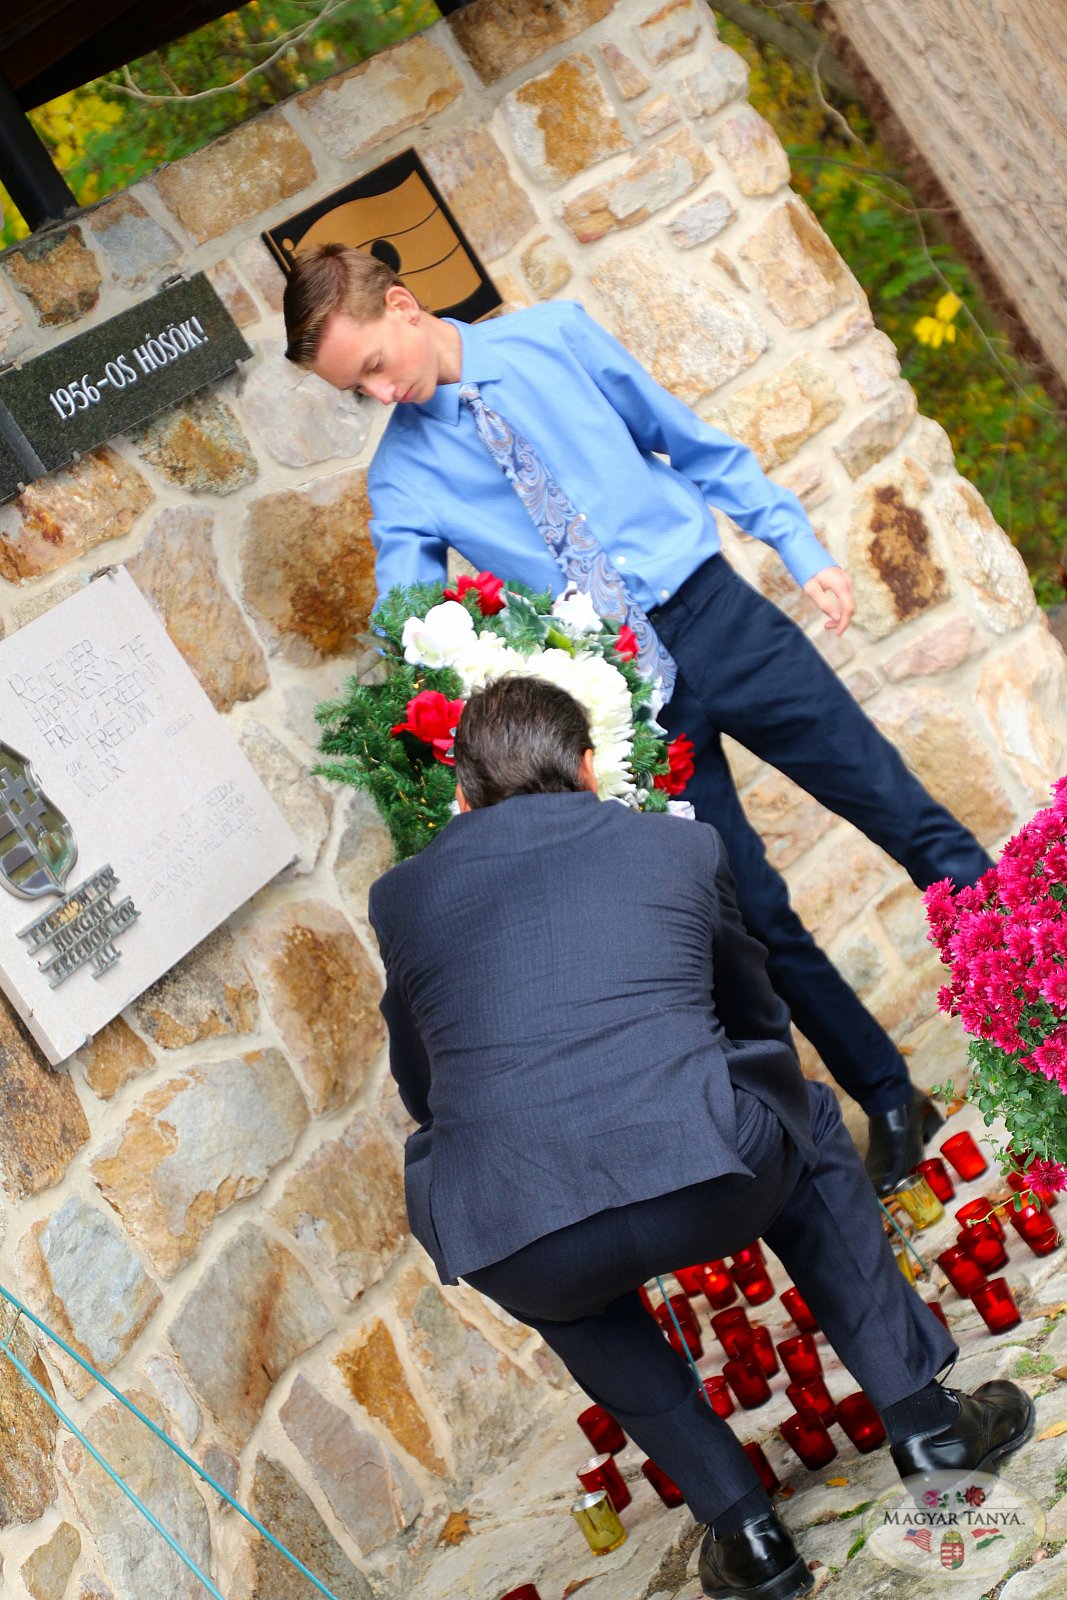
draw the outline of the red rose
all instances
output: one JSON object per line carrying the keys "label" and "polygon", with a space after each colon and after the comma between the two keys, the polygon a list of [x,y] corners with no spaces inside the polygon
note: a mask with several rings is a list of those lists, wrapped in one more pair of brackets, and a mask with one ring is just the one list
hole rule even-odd
{"label": "red rose", "polygon": [[505,609],[506,603],[503,597],[504,581],[487,571],[482,571],[473,579],[466,575],[460,576],[457,581],[456,590],[444,590],[444,600],[461,601],[464,595],[473,589],[477,594],[479,607],[483,617],[497,614]]}
{"label": "red rose", "polygon": [[638,642],[635,634],[628,624],[624,623],[620,628],[614,647],[615,651],[625,660],[634,660],[638,654]]}
{"label": "red rose", "polygon": [[460,699],[451,701],[440,691],[424,690],[410,700],[407,707],[407,720],[392,727],[391,733],[395,737],[406,731],[433,747],[435,758],[445,764],[454,765],[452,750],[455,730],[464,706],[464,701]]}
{"label": "red rose", "polygon": [[654,786],[664,790],[672,797],[677,797],[683,792],[695,769],[692,757],[695,749],[692,741],[685,734],[681,734],[669,743],[667,751],[669,763],[669,772],[656,775],[654,779]]}

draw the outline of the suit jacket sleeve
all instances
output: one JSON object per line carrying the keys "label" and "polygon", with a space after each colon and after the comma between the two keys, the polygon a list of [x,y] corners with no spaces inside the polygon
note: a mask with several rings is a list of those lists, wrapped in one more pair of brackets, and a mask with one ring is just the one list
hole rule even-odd
{"label": "suit jacket sleeve", "polygon": [[390,1069],[397,1083],[402,1103],[409,1114],[420,1126],[432,1120],[429,1098],[431,1082],[430,1062],[422,1039],[406,998],[401,980],[391,956],[389,941],[383,928],[380,907],[376,902],[375,889],[371,891],[369,918],[376,934],[386,973],[386,988],[379,1006],[388,1029]]}
{"label": "suit jacket sleeve", "polygon": [[735,1040],[769,1038],[783,1043],[796,1055],[788,1008],[772,987],[766,971],[767,949],[747,931],[737,904],[734,880],[723,843],[714,830],[710,830],[715,850],[715,890],[719,908],[712,935],[713,981],[715,1009],[727,1037]]}

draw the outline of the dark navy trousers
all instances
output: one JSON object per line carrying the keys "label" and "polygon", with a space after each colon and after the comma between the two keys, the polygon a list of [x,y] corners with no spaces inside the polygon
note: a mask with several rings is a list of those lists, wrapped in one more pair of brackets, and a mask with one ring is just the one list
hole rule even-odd
{"label": "dark navy trousers", "polygon": [[813,940],[790,906],[786,883],[767,860],[762,840],[744,815],[720,741],[725,733],[788,776],[835,814],[846,818],[903,866],[919,889],[946,877],[961,885],[973,883],[992,863],[973,835],[928,794],[798,627],[740,577],[719,554],[702,565],[650,619],[680,667],[675,693],[660,718],[673,736],[685,732],[695,744],[695,773],[685,792],[699,819],[715,826],[724,839],[735,878],[738,903],[749,931],[767,946],[769,979],[837,1082],[871,1115],[909,1099],[907,1068],[897,1048]]}
{"label": "dark navy trousers", "polygon": [[762,1237],[783,1263],[834,1349],[876,1408],[881,1410],[923,1388],[956,1356],[955,1342],[897,1268],[871,1187],[829,1086],[808,1083],[816,1164],[805,1168],[773,1110],[744,1090],[736,1090],[738,1151],[754,1177],[731,1175],[601,1213],[539,1239],[504,1260],[466,1275],[472,1285],[539,1332],[590,1398],[610,1410],[630,1437],[677,1483],[697,1521],[709,1522],[758,1485],[756,1474],[731,1429],[705,1402],[689,1365],[670,1346],[637,1297],[638,1284],[680,1266],[728,1255]]}

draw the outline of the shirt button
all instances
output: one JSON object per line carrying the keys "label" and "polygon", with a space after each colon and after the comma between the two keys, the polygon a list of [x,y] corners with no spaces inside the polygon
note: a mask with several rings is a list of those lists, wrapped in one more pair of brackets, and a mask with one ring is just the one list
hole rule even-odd
{"label": "shirt button", "polygon": [[627,562],[627,557],[624,555],[619,555],[616,559],[616,565],[620,567],[626,566]]}
{"label": "shirt button", "polygon": [[661,601],[666,602],[670,597],[670,591],[666,589],[661,589],[660,596]]}

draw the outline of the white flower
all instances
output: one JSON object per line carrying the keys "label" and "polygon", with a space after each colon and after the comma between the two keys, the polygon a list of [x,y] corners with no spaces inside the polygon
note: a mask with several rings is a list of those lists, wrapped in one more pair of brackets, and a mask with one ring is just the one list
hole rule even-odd
{"label": "white flower", "polygon": [[551,614],[571,633],[579,636],[602,631],[602,621],[595,609],[588,593],[581,591],[572,581],[555,600],[551,608]]}
{"label": "white flower", "polygon": [[489,631],[475,635],[454,655],[451,664],[460,677],[467,695],[484,687],[487,683],[508,673],[525,671],[525,663],[521,653],[509,646],[501,636]]}
{"label": "white flower", "polygon": [[689,820],[696,820],[696,815],[692,803],[679,800],[667,800],[666,809],[670,815]]}
{"label": "white flower", "polygon": [[589,715],[598,790],[601,798],[625,797],[633,793],[635,785],[630,770],[631,745],[633,732],[631,695],[623,676],[603,657],[582,652],[573,657],[563,649],[551,648],[525,657],[524,670],[530,675],[542,677],[564,689],[582,704]]}
{"label": "white flower", "polygon": [[447,601],[432,607],[424,619],[410,616],[405,623],[402,633],[405,660],[412,665],[422,665],[434,669],[452,666],[459,653],[468,647],[475,634],[473,618],[464,606],[454,601]]}

